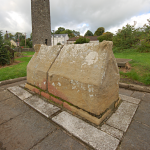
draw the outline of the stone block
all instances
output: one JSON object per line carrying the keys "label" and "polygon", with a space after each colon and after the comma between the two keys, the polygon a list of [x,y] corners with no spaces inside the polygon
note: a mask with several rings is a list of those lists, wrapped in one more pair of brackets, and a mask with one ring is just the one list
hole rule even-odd
{"label": "stone block", "polygon": [[100,43],[77,44],[65,45],[56,59],[54,63],[51,67],[48,72],[48,91],[54,95],[59,97],[82,109],[94,114],[99,115],[105,112],[107,108],[109,108],[114,102],[118,100],[119,96],[118,92],[119,88],[119,81],[120,77],[116,61],[112,51],[112,42],[108,41],[104,41]]}
{"label": "stone block", "polygon": [[29,89],[29,90],[34,92],[40,95],[41,94],[40,90],[35,87],[28,84],[25,84],[25,88]]}
{"label": "stone block", "polygon": [[109,110],[100,118],[96,118],[98,117],[93,116],[86,112],[81,109],[75,108],[77,107],[72,106],[65,102],[63,103],[63,107],[71,111],[72,112],[73,112],[78,115],[91,122],[97,125],[98,125],[103,121],[104,121],[105,118],[110,114],[111,114],[111,110]]}
{"label": "stone block", "polygon": [[42,92],[41,91],[41,96],[45,97],[46,99],[50,99],[50,95],[48,93]]}
{"label": "stone block", "polygon": [[124,102],[122,102],[120,106],[118,108],[116,112],[108,119],[106,123],[111,126],[123,131],[126,132],[128,128],[135,113],[137,109],[138,105],[126,102],[125,100]]}
{"label": "stone block", "polygon": [[63,103],[60,99],[59,101],[58,99],[51,96],[50,99],[51,100],[56,103],[60,105],[64,104]]}
{"label": "stone block", "polygon": [[119,95],[122,100],[124,100],[130,102],[130,103],[139,104],[141,100],[139,99],[128,96],[120,94]]}
{"label": "stone block", "polygon": [[41,113],[48,118],[55,113],[61,109],[51,104],[46,102],[40,98],[36,96],[34,96],[30,98],[25,100],[24,102],[31,106],[31,107],[35,109]]}
{"label": "stone block", "polygon": [[35,45],[35,53],[34,55],[28,64],[27,69],[27,82],[44,90],[48,89],[47,88],[47,73],[49,69],[54,62],[62,47],[63,46],[53,46],[39,45]]}
{"label": "stone block", "polygon": [[123,135],[123,131],[121,131],[115,128],[105,124],[103,126],[102,124],[101,130],[107,133],[120,140],[122,139]]}
{"label": "stone block", "polygon": [[93,147],[94,149],[99,150],[116,150],[117,147],[119,143],[119,140],[104,132],[96,128],[81,120],[76,117],[73,116],[66,112],[63,112],[52,118],[52,120],[64,128],[72,134],[86,143]]}
{"label": "stone block", "polygon": [[23,89],[18,86],[13,86],[15,87],[9,87],[8,90],[10,91],[22,100],[24,100],[32,96],[32,94],[31,94],[25,90]]}

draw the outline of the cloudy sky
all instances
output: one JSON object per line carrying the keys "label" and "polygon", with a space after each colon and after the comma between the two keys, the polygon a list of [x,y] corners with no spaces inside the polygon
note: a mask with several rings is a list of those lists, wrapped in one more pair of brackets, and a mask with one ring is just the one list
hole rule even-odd
{"label": "cloudy sky", "polygon": [[[134,24],[134,21],[137,21],[136,27],[142,27],[146,22],[147,24],[147,19],[150,19],[150,0],[50,0],[51,17],[51,21],[52,29],[57,30],[58,27],[62,26],[68,29],[80,31],[82,36],[87,30],[91,30],[93,33],[99,27],[104,27],[106,31],[114,32],[113,33],[124,26],[128,23],[132,25]],[[29,37],[32,30],[31,25],[31,0],[0,0],[0,29],[4,32],[8,31],[14,34],[16,32],[26,32]]]}

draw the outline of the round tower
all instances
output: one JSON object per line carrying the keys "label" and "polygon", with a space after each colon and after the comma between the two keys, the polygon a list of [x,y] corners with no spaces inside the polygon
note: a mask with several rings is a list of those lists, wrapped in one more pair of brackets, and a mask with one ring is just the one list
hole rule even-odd
{"label": "round tower", "polygon": [[42,44],[51,45],[51,30],[50,13],[50,4],[49,0],[31,0],[31,8],[32,24],[32,37],[33,47],[36,44]]}

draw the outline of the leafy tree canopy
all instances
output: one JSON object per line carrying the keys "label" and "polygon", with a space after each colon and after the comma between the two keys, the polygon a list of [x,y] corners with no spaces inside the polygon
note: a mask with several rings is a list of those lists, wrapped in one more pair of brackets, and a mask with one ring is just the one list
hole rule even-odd
{"label": "leafy tree canopy", "polygon": [[84,37],[80,37],[79,40],[78,38],[74,44],[78,44],[89,43],[90,41],[90,39]]}
{"label": "leafy tree canopy", "polygon": [[94,36],[98,36],[102,35],[105,31],[104,27],[100,27],[95,31]]}
{"label": "leafy tree canopy", "polygon": [[89,29],[85,34],[84,36],[93,36],[93,34]]}
{"label": "leafy tree canopy", "polygon": [[99,42],[102,42],[104,40],[108,41],[112,41],[113,35],[114,34],[110,32],[106,32],[104,33],[100,36],[98,38]]}
{"label": "leafy tree canopy", "polygon": [[64,27],[59,27],[58,30],[55,31],[55,34],[69,34],[67,35],[71,38],[72,37],[79,36],[80,34],[80,32],[73,30],[62,28]]}

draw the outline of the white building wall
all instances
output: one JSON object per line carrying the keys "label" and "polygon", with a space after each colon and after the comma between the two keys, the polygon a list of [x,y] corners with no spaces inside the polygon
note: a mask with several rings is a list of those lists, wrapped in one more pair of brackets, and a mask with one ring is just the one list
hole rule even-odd
{"label": "white building wall", "polygon": [[53,42],[55,46],[56,45],[58,44],[56,43],[61,43],[63,45],[67,44],[67,41],[69,38],[67,33],[65,36],[61,36],[63,35],[59,36],[59,35],[54,36],[54,42],[53,41],[53,34],[51,38],[52,44],[53,47]]}

